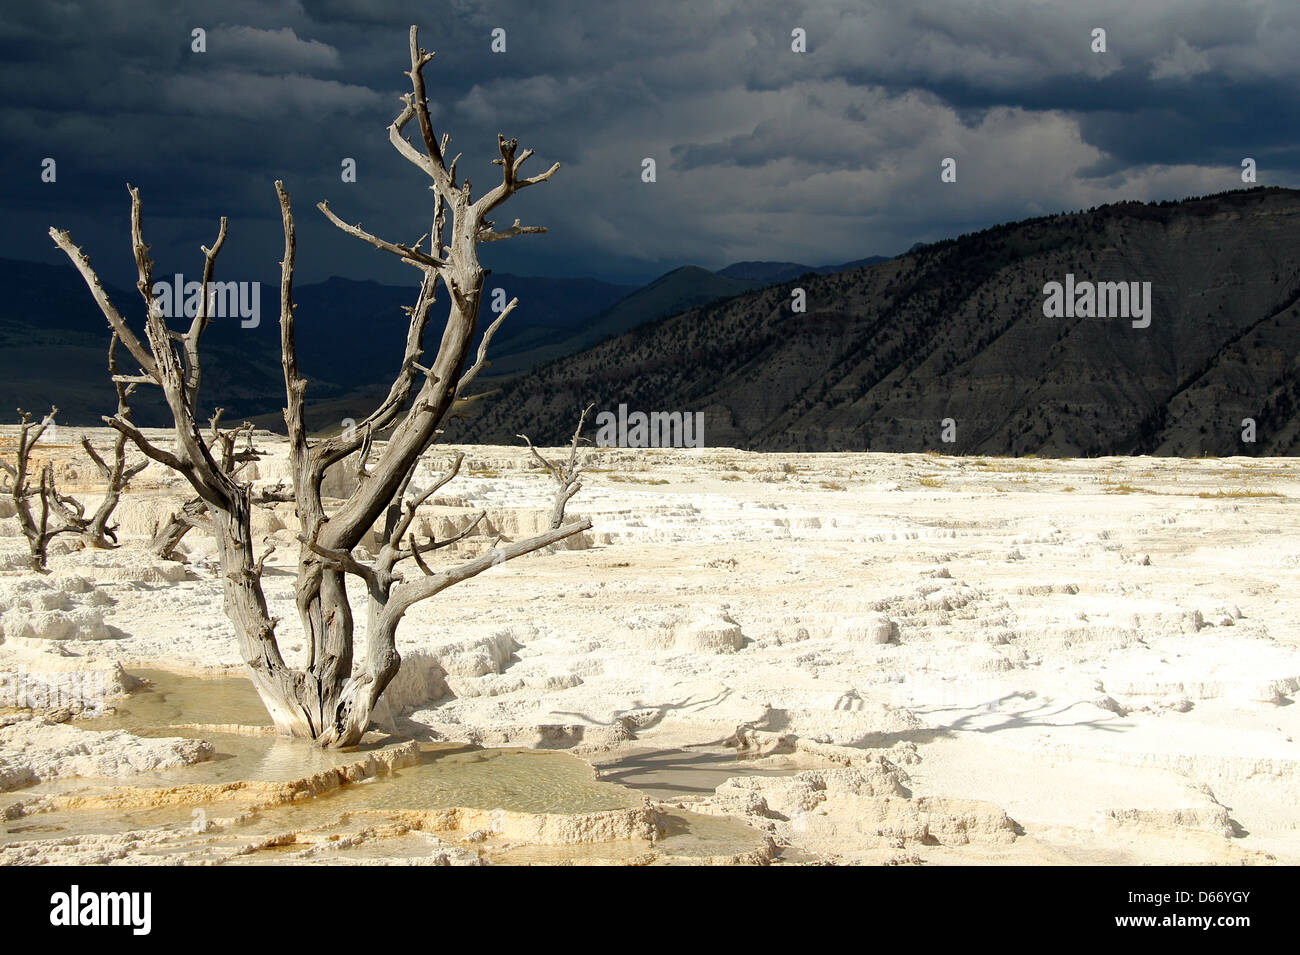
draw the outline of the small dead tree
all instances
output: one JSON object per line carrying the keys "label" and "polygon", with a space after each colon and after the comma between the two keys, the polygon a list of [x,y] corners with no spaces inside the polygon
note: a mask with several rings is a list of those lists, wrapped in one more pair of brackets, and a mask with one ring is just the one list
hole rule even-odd
{"label": "small dead tree", "polygon": [[585,419],[595,405],[588,405],[581,413],[578,425],[574,433],[567,462],[561,466],[556,465],[542,455],[527,436],[522,434],[515,435],[527,443],[532,458],[537,462],[538,466],[548,471],[557,484],[557,489],[553,505],[550,525],[552,529],[559,527],[563,521],[565,509],[568,502],[582,487],[580,477],[586,466],[587,462],[578,463],[577,456]]}
{"label": "small dead tree", "polygon": [[[81,435],[81,445],[106,483],[105,496],[82,532],[82,540],[88,547],[105,548],[117,546],[116,527],[107,524],[120,500],[121,495],[133,478],[149,465],[149,458],[128,466],[126,462],[126,446],[129,438],[123,430],[115,433],[111,465],[97,452],[86,435]],[[117,415],[128,422],[132,418],[128,399],[138,384],[121,382],[115,354],[119,338],[114,332],[109,346],[108,367],[118,398]]]}
{"label": "small dead tree", "polygon": [[[212,248],[202,247],[205,259],[198,311],[185,331],[171,329],[153,292],[153,264],[144,241],[139,192],[131,186],[131,228],[140,292],[147,310],[144,342],[129,329],[85,256],[66,232],[52,228],[49,233],[84,277],[94,299],[142,371],[115,380],[160,386],[175,423],[174,448],[158,446],[119,415],[105,421],[129,436],[146,455],[185,477],[207,509],[220,560],[225,606],[254,685],[279,731],[334,747],[357,744],[369,725],[372,708],[401,665],[394,638],[402,617],[415,605],[502,562],[536,551],[590,528],[590,520],[566,522],[542,534],[500,546],[456,566],[434,571],[421,556],[440,542],[402,545],[417,499],[402,500],[422,455],[436,439],[440,422],[483,367],[493,335],[518,302],[513,299],[485,331],[472,365],[465,369],[476,334],[485,271],[478,261],[478,244],[545,230],[518,224],[496,232],[489,216],[518,191],[548,180],[560,166],[527,178],[520,171],[533,150],[518,152],[517,141],[498,136],[502,180],[476,201],[469,180],[457,181],[456,160],[445,161],[449,136],[434,137],[422,71],[434,55],[419,48],[414,25],[409,36],[411,92],[403,97],[404,108],[388,129],[388,139],[401,155],[430,177],[434,196],[431,232],[411,245],[384,240],[338,218],[323,201],[318,208],[340,229],[418,269],[422,277],[416,303],[410,308],[404,355],[387,397],[354,431],[310,441],[304,418],[305,381],[298,369],[292,289],[296,241],[289,194],[276,182],[285,239],[281,271],[281,359],[286,395],[285,417],[300,539],[295,603],[309,650],[305,668],[288,667],[281,654],[261,583],[266,554],[255,558],[250,521],[254,504],[251,483],[237,480],[233,431],[210,447],[197,424],[197,395],[201,377],[200,340],[209,321],[210,289],[216,259],[227,233],[224,217]],[[327,469],[390,428],[392,433],[345,503],[326,515],[321,487]],[[364,581],[369,599],[365,660],[354,666],[354,621],[346,582],[348,574]],[[448,311],[434,359],[423,365],[424,339],[439,282],[448,294]],[[354,550],[383,516],[386,554],[373,564],[361,562]],[[417,578],[403,579],[394,568],[408,556],[419,569]],[[402,132],[415,119],[422,148],[417,148]]]}
{"label": "small dead tree", "polygon": [[[37,443],[52,424],[58,409],[52,407],[48,416],[39,423],[34,422],[31,414],[19,409],[18,413],[20,420],[18,441],[13,464],[0,458],[0,467],[7,480],[0,489],[11,498],[16,518],[29,545],[29,566],[35,573],[47,573],[47,546],[58,535],[71,533],[82,534],[87,526],[82,505],[73,498],[61,494],[56,487],[52,463],[47,462],[40,466],[38,483],[33,485],[31,478],[31,455]],[[38,504],[33,511],[33,499]]]}

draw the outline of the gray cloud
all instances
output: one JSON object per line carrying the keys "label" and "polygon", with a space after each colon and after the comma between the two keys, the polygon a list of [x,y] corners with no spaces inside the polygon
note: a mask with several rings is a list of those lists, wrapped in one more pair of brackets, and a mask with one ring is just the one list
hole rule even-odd
{"label": "gray cloud", "polygon": [[229,116],[274,121],[288,117],[305,115],[328,121],[338,114],[348,115],[362,113],[380,116],[388,98],[367,87],[296,74],[270,76],[222,70],[199,76],[177,76],[167,85],[162,102],[169,112],[185,112],[213,117]]}
{"label": "gray cloud", "polygon": [[220,49],[226,59],[252,67],[274,72],[293,70],[333,69],[339,66],[341,59],[337,48],[317,40],[300,39],[293,28],[265,29],[246,25],[222,26],[211,33],[211,43]]}
{"label": "gray cloud", "polygon": [[[438,52],[426,73],[437,119],[479,192],[500,174],[490,163],[498,131],[537,149],[537,169],[558,159],[564,166],[551,183],[520,195],[507,214],[549,226],[550,234],[500,244],[484,251],[497,270],[638,280],[687,262],[717,267],[739,258],[789,259],[818,264],[884,252],[1010,219],[1126,199],[1161,199],[1240,186],[1239,161],[1247,154],[1259,160],[1261,184],[1292,185],[1300,181],[1300,153],[1291,134],[1300,115],[1300,9],[1286,0],[1106,0],[1088,5],[1000,0],[981,3],[742,0],[568,4],[459,1],[420,11],[423,45]],[[222,267],[249,277],[273,278],[279,225],[271,181],[285,178],[299,208],[303,280],[337,274],[401,281],[405,270],[322,224],[311,206],[325,198],[345,217],[408,240],[427,230],[426,183],[384,140],[405,82],[408,4],[343,0],[234,0],[215,14],[207,4],[155,0],[105,5],[87,2],[0,12],[0,202],[6,221],[0,255],[56,260],[43,231],[52,223],[70,226],[117,280],[129,280],[130,256],[123,246],[126,180],[142,186],[159,259],[192,257],[221,214],[233,219]],[[39,162],[47,155],[59,161],[58,185],[39,183]],[[188,37],[196,25],[208,30],[208,53],[191,54]],[[958,159],[958,183],[939,183],[939,160]],[[659,182],[640,182],[641,159],[656,158]],[[809,53],[791,52],[790,30],[807,30]],[[358,182],[339,181],[343,157],[357,159]],[[1091,53],[1091,29],[1107,30],[1108,53]],[[491,31],[507,30],[507,53],[490,52]]]}

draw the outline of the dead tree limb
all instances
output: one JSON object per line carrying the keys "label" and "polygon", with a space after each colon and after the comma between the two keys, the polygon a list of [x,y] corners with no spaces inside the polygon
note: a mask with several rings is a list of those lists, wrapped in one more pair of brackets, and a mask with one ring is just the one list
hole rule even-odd
{"label": "dead tree limb", "polygon": [[196,497],[185,503],[182,508],[172,513],[167,521],[160,526],[150,543],[148,548],[150,552],[159,558],[169,560],[176,557],[176,548],[189,531],[196,528],[210,528],[210,521],[207,515],[207,506],[201,499]]}
{"label": "dead tree limb", "polygon": [[[171,514],[166,522],[160,525],[148,547],[150,552],[161,559],[181,559],[176,552],[176,548],[191,530],[211,531],[211,521],[206,504],[201,498],[195,497],[184,503],[181,508]],[[272,507],[277,503],[293,502],[293,492],[279,484],[272,487],[257,488],[252,492],[251,503],[255,506]]]}

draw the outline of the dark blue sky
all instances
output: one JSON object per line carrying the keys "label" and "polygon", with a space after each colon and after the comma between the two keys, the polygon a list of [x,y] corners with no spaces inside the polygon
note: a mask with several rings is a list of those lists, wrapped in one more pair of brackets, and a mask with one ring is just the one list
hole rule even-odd
{"label": "dark blue sky", "polygon": [[[563,163],[553,180],[516,196],[497,219],[547,225],[550,235],[515,239],[483,250],[490,267],[523,275],[584,275],[635,283],[686,263],[715,268],[745,258],[822,264],[885,253],[1009,220],[1125,199],[1167,199],[1239,187],[1242,157],[1257,159],[1259,184],[1296,186],[1300,177],[1295,131],[1300,117],[1300,2],[1244,0],[1107,2],[799,2],[795,0],[402,3],[362,0],[209,3],[120,1],[46,4],[0,12],[1,256],[58,262],[48,226],[69,228],[107,280],[131,282],[126,181],[140,186],[159,275],[198,271],[221,214],[232,220],[219,271],[225,279],[274,281],[282,242],[272,180],[283,177],[295,201],[299,228],[299,280],[315,281],[331,275],[410,282],[409,270],[325,224],[313,205],[323,198],[344,218],[405,242],[427,231],[431,198],[422,175],[393,152],[385,133],[406,87],[407,28],[417,21],[423,46],[438,53],[426,72],[437,130],[448,130],[479,195],[496,180],[496,132],[537,150],[532,172]],[[958,182],[940,183],[942,158],[957,158]],[[357,160],[358,182],[339,181],[344,157]],[[806,29],[808,53],[791,52],[791,30]],[[57,160],[57,182],[39,181],[44,157]],[[656,159],[658,182],[641,182],[643,158]],[[194,27],[206,29],[206,53],[190,52]],[[1090,50],[1095,27],[1106,29],[1107,53]],[[506,30],[506,53],[490,51],[495,28]]]}

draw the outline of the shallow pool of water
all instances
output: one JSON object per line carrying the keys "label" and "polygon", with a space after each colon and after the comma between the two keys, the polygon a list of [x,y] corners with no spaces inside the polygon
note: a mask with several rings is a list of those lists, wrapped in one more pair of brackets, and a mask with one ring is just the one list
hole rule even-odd
{"label": "shallow pool of water", "polygon": [[[145,808],[77,808],[35,813],[0,822],[0,843],[164,829],[178,838],[159,851],[173,855],[181,844],[200,858],[213,847],[292,832],[340,832],[351,826],[370,825],[387,812],[440,810],[458,807],[528,813],[587,813],[641,806],[645,795],[679,798],[707,794],[727,775],[796,771],[745,766],[728,753],[672,751],[639,753],[604,767],[602,779],[588,762],[558,750],[483,749],[457,744],[424,743],[419,746],[418,763],[314,796],[276,805],[265,785],[223,794],[185,792],[176,805],[156,805]],[[339,765],[354,763],[395,740],[383,740],[347,750],[324,750],[309,742],[257,731],[271,724],[250,681],[235,677],[204,679],[145,669],[137,673],[152,683],[118,704],[114,714],[75,724],[87,730],[124,730],[137,735],[199,737],[214,743],[215,758],[190,766],[138,774],[123,779],[60,778],[0,796],[0,817],[7,805],[45,795],[95,797],[125,788],[154,789],[248,781],[276,784],[301,779]],[[754,850],[763,840],[741,821],[676,812],[669,814],[663,847],[679,858],[733,855]],[[558,847],[483,846],[485,856],[503,861],[542,862],[582,857],[629,862],[650,849],[650,843],[633,843]],[[423,837],[401,837],[391,847],[419,856]],[[245,732],[213,731],[238,725],[250,728]],[[373,845],[358,856],[386,851]],[[269,855],[287,858],[293,854],[276,850]]]}
{"label": "shallow pool of water", "polygon": [[596,760],[601,779],[639,791],[656,800],[687,800],[704,798],[713,795],[719,785],[734,776],[789,776],[802,770],[824,767],[825,762],[802,754],[775,755],[760,759],[750,758],[734,749],[715,744],[698,747],[632,751],[610,760]]}
{"label": "shallow pool of water", "polygon": [[114,714],[80,722],[76,725],[89,729],[125,729],[138,735],[182,735],[167,732],[167,728],[188,724],[233,724],[270,727],[271,721],[260,698],[249,679],[239,676],[209,678],[184,675],[153,669],[133,669],[131,674],[148,681],[147,685],[131,693],[126,699],[114,702]]}

